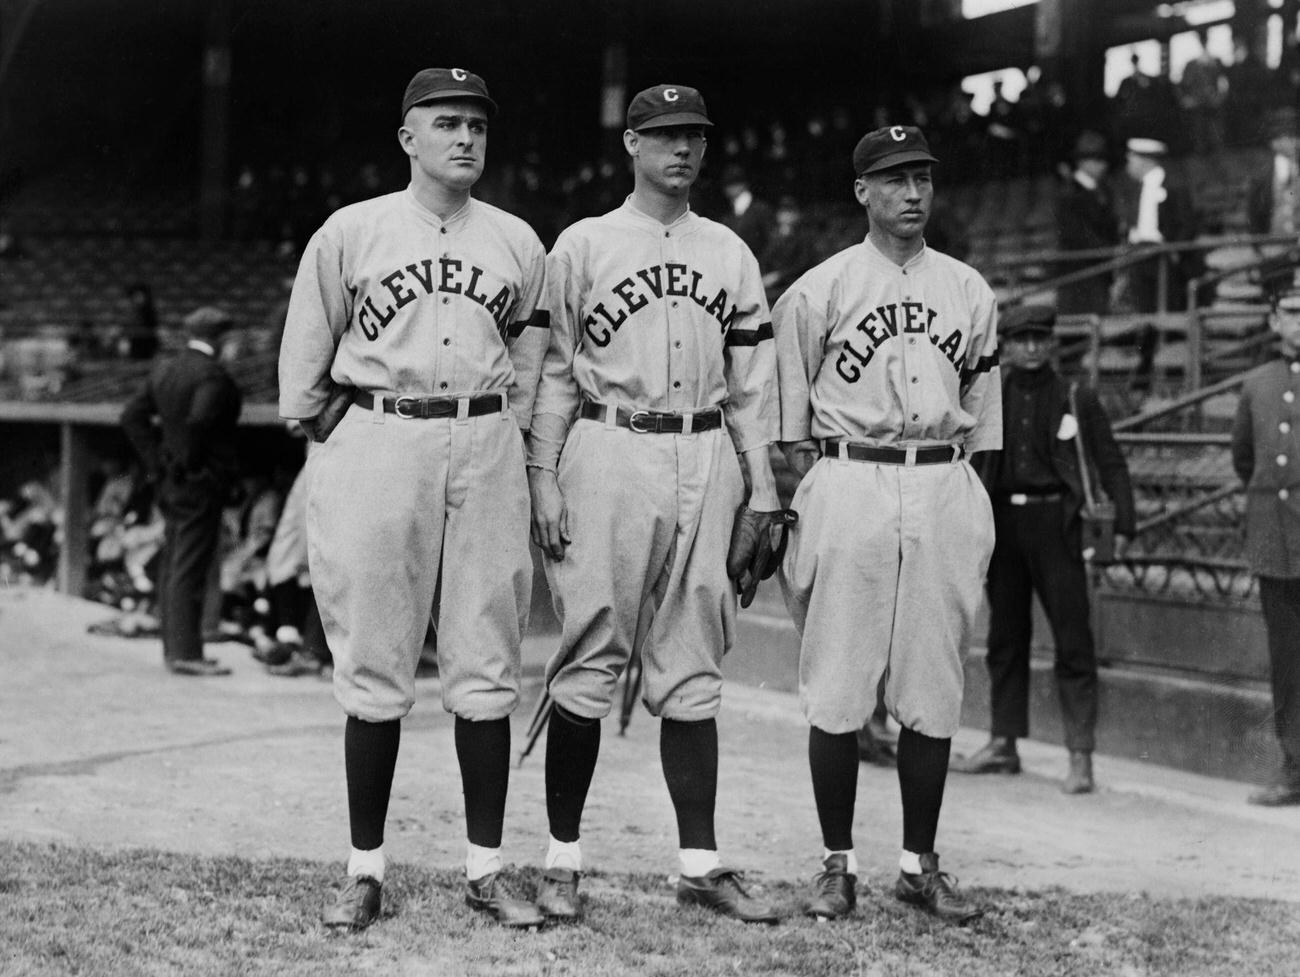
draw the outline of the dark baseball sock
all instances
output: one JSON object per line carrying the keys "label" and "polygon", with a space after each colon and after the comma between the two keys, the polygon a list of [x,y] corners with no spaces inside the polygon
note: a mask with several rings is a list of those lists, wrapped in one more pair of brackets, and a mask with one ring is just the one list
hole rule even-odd
{"label": "dark baseball sock", "polygon": [[344,744],[351,840],[352,846],[365,852],[380,847],[384,839],[384,830],[400,739],[400,720],[372,723],[349,715],[345,728]]}
{"label": "dark baseball sock", "polygon": [[661,723],[660,752],[664,776],[676,814],[680,848],[716,850],[714,811],[717,789],[718,765],[718,738],[716,721],[712,719],[692,722],[663,719]]}
{"label": "dark baseball sock", "polygon": [[509,720],[505,717],[496,720],[472,721],[457,716],[455,720],[455,745],[461,773],[465,805],[468,841],[472,844],[486,848],[499,848],[501,844],[509,774],[511,735]]}
{"label": "dark baseball sock", "polygon": [[301,590],[296,580],[291,579],[272,586],[269,590],[268,596],[270,605],[270,623],[273,629],[285,626],[300,627],[302,617]]}
{"label": "dark baseball sock", "polygon": [[812,725],[809,732],[808,753],[814,796],[825,848],[831,851],[847,851],[853,848],[852,833],[859,765],[856,733],[830,734]]}
{"label": "dark baseball sock", "polygon": [[901,794],[904,830],[903,849],[920,855],[933,852],[946,780],[952,740],[928,737],[908,728],[901,728],[897,747],[897,765]]}
{"label": "dark baseball sock", "polygon": [[551,836],[560,842],[577,842],[580,836],[580,822],[597,761],[601,739],[601,724],[599,720],[591,720],[576,716],[557,705],[553,709],[548,725],[545,764],[545,777],[548,821]]}

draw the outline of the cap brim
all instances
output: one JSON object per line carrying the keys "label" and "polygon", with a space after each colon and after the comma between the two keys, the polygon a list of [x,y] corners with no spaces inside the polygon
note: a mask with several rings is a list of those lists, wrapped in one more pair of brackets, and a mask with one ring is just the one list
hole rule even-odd
{"label": "cap brim", "polygon": [[1036,333],[1046,335],[1052,335],[1055,327],[1044,324],[1036,323],[1015,326],[1011,328],[1002,330],[1002,338],[1013,338],[1019,335],[1030,333]]}
{"label": "cap brim", "polygon": [[928,153],[920,150],[911,150],[890,155],[878,160],[858,174],[865,175],[907,164],[921,162],[936,163],[940,161]]}
{"label": "cap brim", "polygon": [[638,126],[632,131],[640,131],[653,128],[659,128],[673,126],[690,125],[713,126],[710,120],[702,114],[691,112],[685,112],[654,117]]}
{"label": "cap brim", "polygon": [[490,116],[496,114],[498,110],[497,104],[490,98],[478,92],[462,90],[441,90],[412,102],[407,107],[406,111],[413,107],[451,100],[471,100],[483,104],[487,109]]}

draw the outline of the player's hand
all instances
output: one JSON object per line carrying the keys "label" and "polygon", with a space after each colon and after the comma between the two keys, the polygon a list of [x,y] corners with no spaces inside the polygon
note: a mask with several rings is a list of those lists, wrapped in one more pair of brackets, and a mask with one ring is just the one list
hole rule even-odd
{"label": "player's hand", "polygon": [[564,558],[566,548],[571,540],[569,535],[567,509],[563,496],[559,488],[556,473],[541,468],[528,468],[528,476],[532,510],[531,536],[534,543],[550,558],[558,561]]}
{"label": "player's hand", "polygon": [[788,466],[802,478],[821,457],[820,449],[816,441],[809,439],[791,442],[780,442],[780,448]]}

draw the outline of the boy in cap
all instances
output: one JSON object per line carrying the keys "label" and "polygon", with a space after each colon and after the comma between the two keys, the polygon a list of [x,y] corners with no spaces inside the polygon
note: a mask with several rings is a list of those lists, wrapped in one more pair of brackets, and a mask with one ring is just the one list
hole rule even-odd
{"label": "boy in cap", "polygon": [[1258,577],[1260,600],[1267,629],[1276,733],[1281,748],[1283,767],[1275,781],[1250,795],[1249,803],[1267,806],[1300,804],[1300,402],[1300,281],[1294,281],[1275,296],[1269,325],[1279,338],[1280,357],[1253,369],[1245,378],[1232,434],[1233,469],[1246,485],[1246,539],[1248,560]]}
{"label": "boy in cap", "polygon": [[807,272],[777,301],[773,314],[779,364],[782,448],[791,467],[803,477],[791,505],[800,514],[780,574],[786,602],[801,636],[800,699],[810,727],[809,761],[824,850],[809,915],[833,920],[854,911],[858,865],[851,838],[858,774],[857,733],[872,712],[882,674],[887,707],[900,726],[896,752],[903,811],[903,848],[895,896],[955,923],[981,914],[940,868],[935,843],[951,743],[959,725],[963,678],[961,657],[980,599],[980,589],[993,545],[993,523],[987,496],[965,455],[1002,446],[995,297],[973,268],[927,247],[923,236],[933,199],[932,156],[923,133],[913,126],[890,126],[865,134],[853,152],[854,193],[870,221],[866,238]]}
{"label": "boy in cap", "polygon": [[[736,601],[728,550],[734,520],[750,522],[765,536],[778,503],[767,448],[776,437],[775,353],[758,262],[734,232],[689,210],[689,192],[700,172],[709,120],[701,93],[684,85],[659,85],[639,93],[629,105],[624,143],[634,171],[634,189],[622,207],[564,230],[547,260],[547,306],[554,321],[528,443],[534,538],[547,556],[546,570],[562,627],[560,649],[547,665],[547,687],[556,704],[548,725],[546,776],[550,842],[538,904],[549,917],[574,918],[579,914],[580,822],[599,751],[601,721],[642,631],[643,701],[661,721],[661,759],[680,834],[678,900],[750,922],[776,922],[772,908],[748,896],[737,873],[721,864],[714,829],[718,758],[716,717],[721,697],[721,660],[735,637]],[[746,510],[736,515],[745,493],[737,453],[744,461],[751,487]]]}
{"label": "boy in cap", "polygon": [[403,97],[398,141],[410,160],[408,188],[345,207],[332,214],[307,245],[292,292],[280,354],[280,413],[300,422],[314,442],[307,492],[307,530],[312,581],[333,661],[334,694],[346,714],[344,749],[352,846],[345,885],[323,915],[327,927],[359,930],[378,918],[385,870],[384,829],[403,718],[414,704],[416,668],[432,611],[438,614],[443,707],[455,716],[455,742],[465,799],[467,902],[504,925],[525,928],[542,922],[534,906],[509,895],[501,878],[501,844],[510,758],[510,715],[518,703],[521,635],[526,627],[532,576],[523,445],[546,336],[546,315],[538,311],[544,276],[544,248],[525,222],[470,196],[484,166],[489,118],[497,109],[482,78],[461,68],[430,68],[414,75]]}
{"label": "boy in cap", "polygon": [[[989,626],[986,663],[991,677],[991,741],[970,758],[955,757],[950,768],[963,773],[1018,773],[1021,767],[1015,741],[1028,735],[1032,598],[1036,592],[1046,612],[1055,641],[1055,673],[1070,764],[1062,789],[1068,794],[1088,793],[1094,786],[1092,762],[1097,714],[1097,665],[1090,622],[1085,556],[1081,548],[1080,513],[1085,497],[1082,478],[1086,477],[1115,504],[1116,553],[1120,556],[1134,532],[1134,502],[1126,463],[1095,391],[1066,381],[1053,368],[1055,309],[1034,304],[1013,307],[1000,319],[1004,442],[1001,452],[984,452],[974,462],[993,502],[996,541],[988,572]],[[1079,470],[1079,438],[1091,471]]]}
{"label": "boy in cap", "polygon": [[209,572],[216,555],[223,506],[238,472],[236,427],[242,404],[241,392],[217,356],[221,338],[232,326],[232,319],[222,308],[200,307],[182,321],[187,343],[183,352],[154,366],[144,388],[126,405],[120,418],[124,430],[156,487],[166,530],[157,587],[165,666],[175,674],[203,677],[229,675],[230,669],[203,655],[202,610]]}

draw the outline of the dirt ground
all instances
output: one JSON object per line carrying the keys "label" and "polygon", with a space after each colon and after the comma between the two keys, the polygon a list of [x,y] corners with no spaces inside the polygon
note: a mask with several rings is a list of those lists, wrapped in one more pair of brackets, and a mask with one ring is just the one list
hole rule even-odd
{"label": "dirt ground", "polygon": [[[165,673],[158,641],[87,635],[86,626],[111,615],[107,608],[45,591],[0,589],[0,647],[6,667],[0,687],[0,837],[112,848],[144,846],[195,853],[344,861],[348,842],[342,756],[342,715],[325,680],[269,677],[239,644],[216,646],[210,652],[236,669],[230,678],[197,680]],[[1258,809],[1244,804],[1250,787],[1109,757],[1097,758],[1098,793],[1070,798],[1057,789],[1065,761],[1059,748],[1027,742],[1022,777],[950,777],[939,841],[944,866],[968,886],[1150,893],[1158,897],[1241,896],[1300,901],[1300,809]],[[744,685],[743,647],[731,656],[720,729],[722,756],[717,830],[724,859],[757,880],[806,878],[819,868],[820,845],[806,764],[806,729],[793,694]],[[659,769],[657,723],[640,708],[624,738],[610,717],[584,823],[584,850],[589,869],[675,872],[673,816]],[[391,865],[457,866],[463,857],[463,812],[449,717],[441,708],[438,680],[421,679],[419,704],[405,722],[386,839]],[[902,834],[897,785],[893,771],[863,766],[855,831],[865,885],[891,884]],[[505,850],[507,862],[537,863],[547,840],[541,745],[511,779]],[[553,636],[530,637],[525,648],[527,688],[514,722],[515,746],[520,747]],[[958,751],[977,748],[985,734],[965,729],[955,742]]]}

